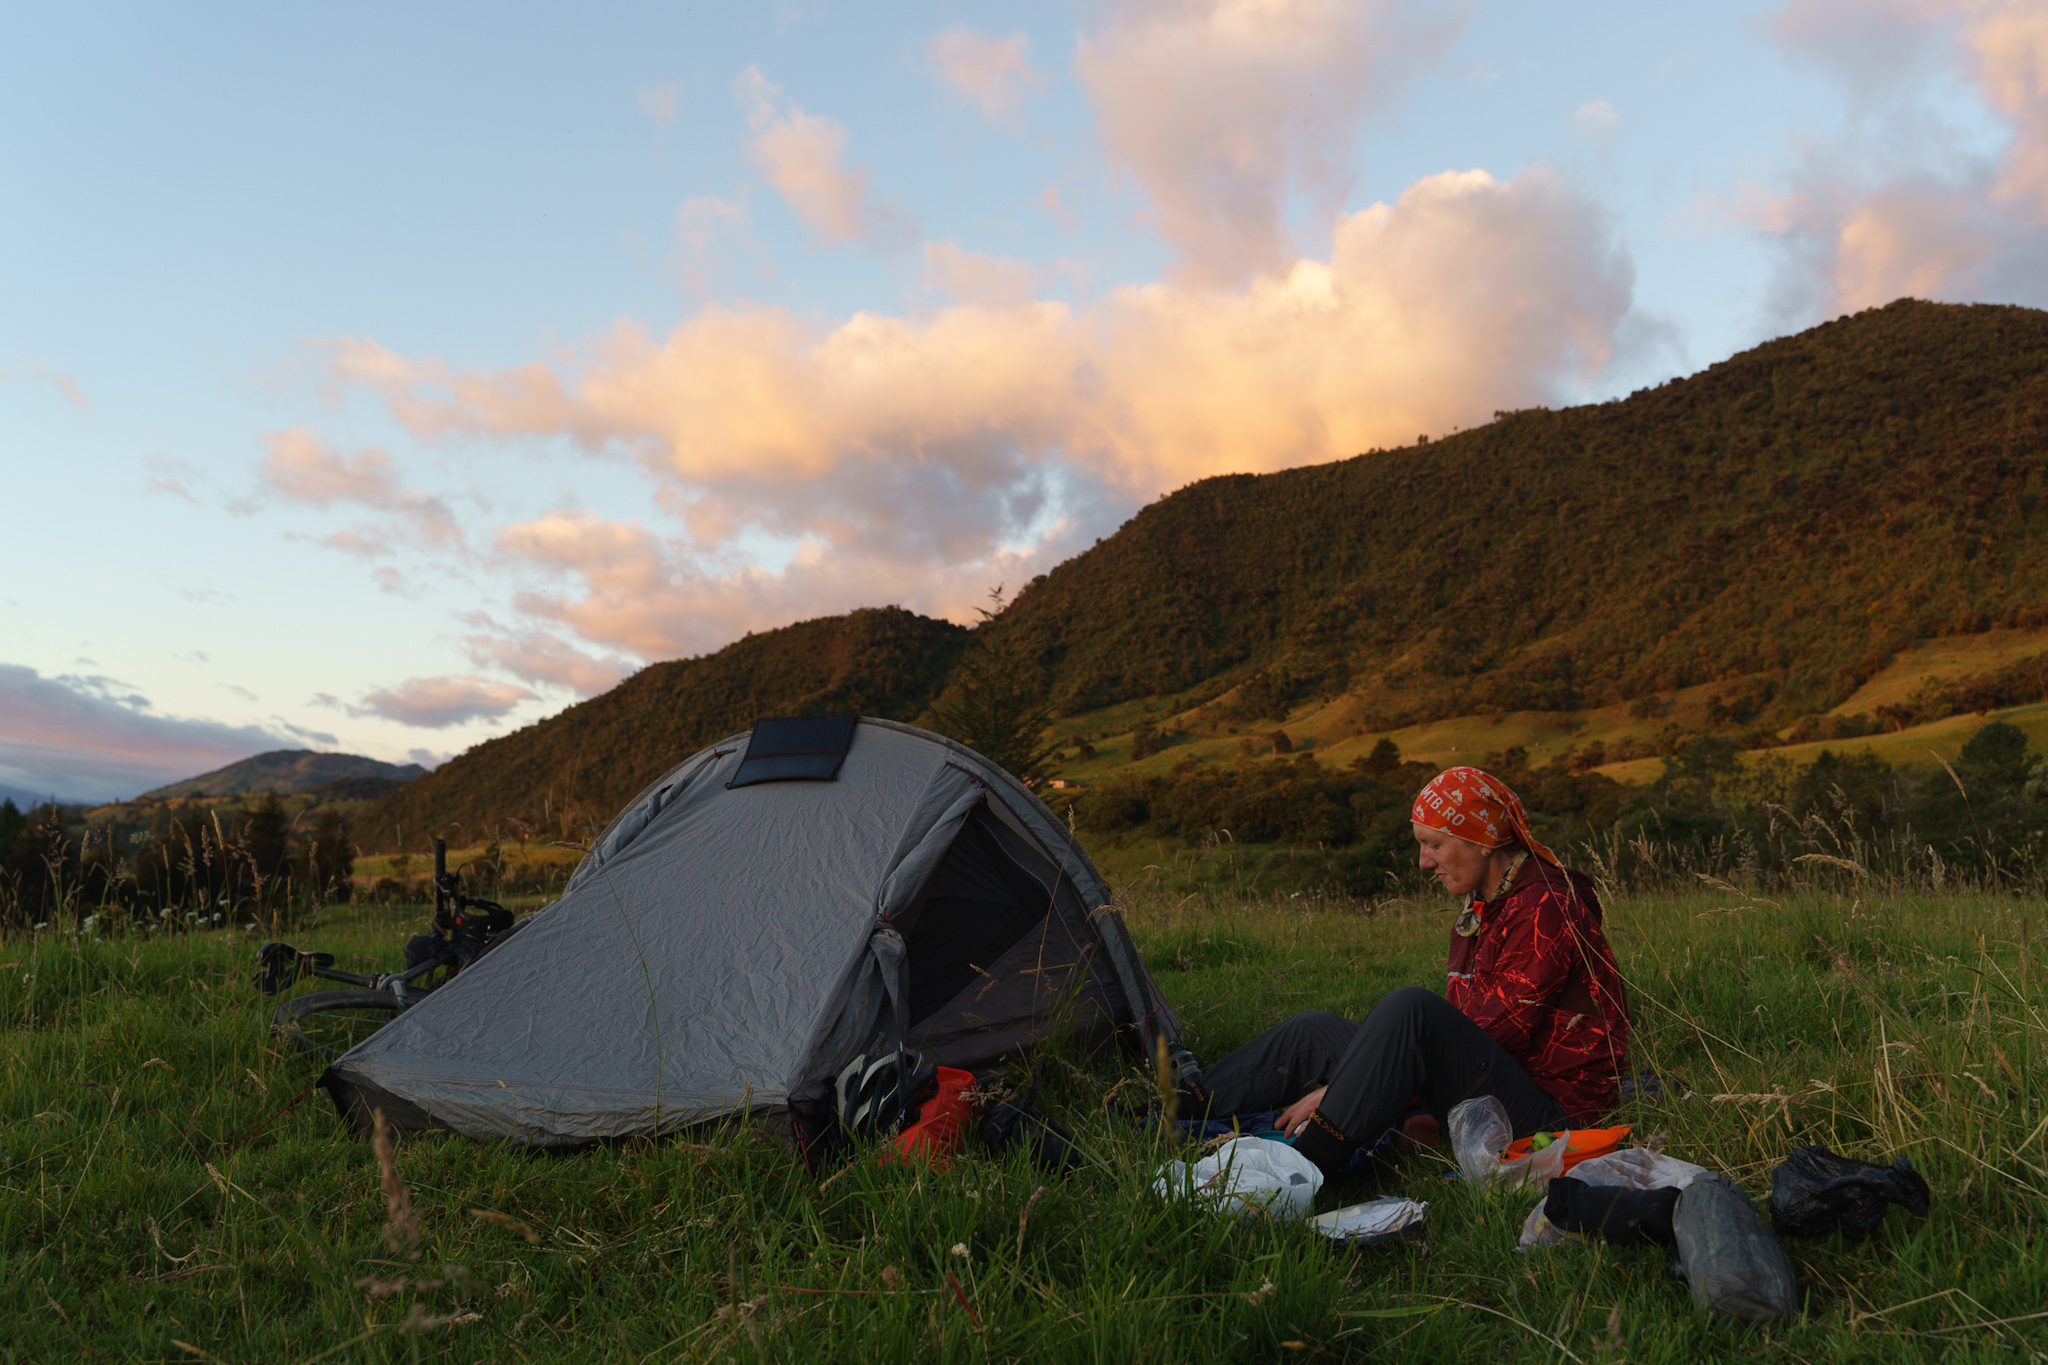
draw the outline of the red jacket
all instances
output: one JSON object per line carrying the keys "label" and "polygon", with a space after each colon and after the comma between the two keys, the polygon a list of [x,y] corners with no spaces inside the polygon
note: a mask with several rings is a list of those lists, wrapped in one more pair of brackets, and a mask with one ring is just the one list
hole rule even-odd
{"label": "red jacket", "polygon": [[1518,872],[1507,893],[1495,902],[1474,902],[1482,920],[1477,935],[1452,936],[1446,998],[1493,1037],[1562,1108],[1574,1125],[1587,1124],[1613,1105],[1630,1032],[1625,990],[1602,928],[1602,908],[1590,880],[1581,873],[1560,870],[1531,857]]}

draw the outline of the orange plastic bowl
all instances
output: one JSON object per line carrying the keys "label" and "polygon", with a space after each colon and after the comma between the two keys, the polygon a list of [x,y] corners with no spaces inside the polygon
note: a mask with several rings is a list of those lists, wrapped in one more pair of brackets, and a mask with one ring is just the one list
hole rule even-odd
{"label": "orange plastic bowl", "polygon": [[[1632,1130],[1632,1125],[1602,1129],[1564,1130],[1561,1137],[1567,1149],[1561,1169],[1567,1171],[1583,1161],[1614,1152]],[[1529,1156],[1532,1150],[1533,1136],[1515,1140],[1502,1154],[1501,1161],[1508,1162]]]}

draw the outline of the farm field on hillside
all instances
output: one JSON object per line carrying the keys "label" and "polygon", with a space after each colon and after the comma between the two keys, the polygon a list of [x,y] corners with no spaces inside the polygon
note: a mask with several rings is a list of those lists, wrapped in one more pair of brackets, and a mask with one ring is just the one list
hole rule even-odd
{"label": "farm field on hillside", "polygon": [[[1347,1251],[1292,1227],[1224,1221],[1149,1193],[1149,1174],[1176,1149],[1113,1115],[1147,1083],[1136,1067],[1053,1054],[1044,1100],[1089,1150],[1091,1166],[1067,1179],[970,1152],[945,1173],[859,1164],[822,1187],[786,1149],[742,1126],[565,1154],[533,1155],[434,1136],[403,1142],[394,1164],[419,1222],[419,1243],[387,1242],[387,1202],[370,1144],[347,1133],[319,1094],[280,1114],[317,1068],[268,1035],[269,1001],[249,989],[250,931],[88,943],[49,933],[0,944],[0,1253],[13,1358],[265,1361],[553,1361],[1395,1358],[1421,1360],[1922,1360],[1944,1353],[2022,1359],[2048,1352],[2048,1023],[2042,903],[2005,896],[1892,894],[1845,875],[1842,885],[1763,897],[1719,891],[1621,896],[1608,917],[1638,1023],[1634,1068],[1685,1079],[1683,1095],[1630,1102],[1621,1118],[1762,1197],[1771,1167],[1802,1141],[1881,1161],[1907,1154],[1934,1185],[1934,1215],[1922,1223],[1895,1210],[1872,1243],[1792,1242],[1806,1313],[1770,1329],[1699,1318],[1654,1253],[1577,1245],[1518,1255],[1514,1235],[1532,1200],[1446,1181],[1436,1153],[1324,1188],[1318,1209],[1397,1192],[1431,1203],[1419,1239]],[[1359,1011],[1392,986],[1440,983],[1448,918],[1431,907],[1147,897],[1127,906],[1134,934],[1202,1056],[1212,1058],[1298,1008]],[[356,964],[395,963],[422,910],[358,906],[294,926],[290,937]]]}

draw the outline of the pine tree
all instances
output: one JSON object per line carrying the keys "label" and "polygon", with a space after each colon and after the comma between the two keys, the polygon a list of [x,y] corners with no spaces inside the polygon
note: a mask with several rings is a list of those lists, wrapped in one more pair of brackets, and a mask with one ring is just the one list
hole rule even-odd
{"label": "pine tree", "polygon": [[1040,779],[1056,745],[1045,742],[1044,733],[1052,719],[1051,706],[1046,702],[1043,671],[1015,637],[997,643],[986,630],[1006,608],[1002,586],[989,593],[991,606],[976,608],[980,621],[975,640],[961,660],[950,684],[931,710],[933,728],[965,744],[1023,781]]}

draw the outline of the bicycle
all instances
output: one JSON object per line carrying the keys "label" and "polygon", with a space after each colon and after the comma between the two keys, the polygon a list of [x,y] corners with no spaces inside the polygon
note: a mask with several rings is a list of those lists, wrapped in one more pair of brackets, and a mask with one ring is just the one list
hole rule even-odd
{"label": "bicycle", "polygon": [[298,1048],[332,1060],[344,1054],[488,951],[519,926],[500,903],[461,894],[458,874],[447,871],[445,839],[436,838],[434,848],[435,913],[430,934],[416,935],[405,945],[405,969],[395,973],[360,974],[335,968],[333,953],[304,951],[282,940],[261,943],[251,983],[265,995],[277,995],[309,977],[344,983],[356,989],[314,991],[282,1001],[271,1019],[273,1032],[287,1034]]}

